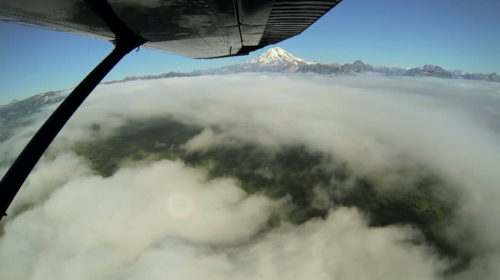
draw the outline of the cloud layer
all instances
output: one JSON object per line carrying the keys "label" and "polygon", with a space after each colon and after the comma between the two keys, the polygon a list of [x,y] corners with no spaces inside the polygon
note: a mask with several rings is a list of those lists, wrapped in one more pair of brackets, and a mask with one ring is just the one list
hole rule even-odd
{"label": "cloud layer", "polygon": [[[500,180],[500,87],[494,83],[423,78],[391,78],[376,76],[337,77],[305,75],[244,74],[139,81],[100,86],[68,124],[15,200],[0,240],[0,275],[2,279],[200,279],[304,279],[404,279],[472,278],[495,279],[500,273],[494,264],[500,259],[500,239],[496,236],[500,228],[500,192],[497,185]],[[465,271],[442,276],[449,263],[426,245],[413,242],[421,235],[418,230],[402,226],[377,228],[369,227],[365,218],[354,208],[336,207],[323,219],[312,220],[302,225],[283,224],[275,228],[268,228],[268,222],[285,201],[245,193],[232,178],[210,179],[205,170],[188,167],[178,160],[144,161],[124,165],[111,177],[103,178],[92,171],[87,161],[71,152],[75,142],[106,138],[131,121],[167,117],[205,129],[183,146],[191,151],[241,143],[255,143],[271,150],[293,145],[304,145],[312,150],[341,158],[360,174],[375,174],[385,181],[397,182],[405,175],[396,173],[398,169],[425,166],[451,184],[460,198],[457,215],[447,228],[449,236],[459,239],[469,233],[467,248],[477,256]],[[1,143],[0,150],[5,162],[13,158],[40,122],[35,122],[30,126],[20,128],[14,136]]]}

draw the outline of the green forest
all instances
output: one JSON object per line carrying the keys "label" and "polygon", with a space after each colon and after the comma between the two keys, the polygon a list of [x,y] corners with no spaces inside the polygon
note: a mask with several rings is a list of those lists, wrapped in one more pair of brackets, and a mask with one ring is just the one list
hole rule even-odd
{"label": "green forest", "polygon": [[[331,209],[338,207],[355,207],[363,213],[371,226],[378,227],[393,225],[406,225],[417,228],[422,232],[422,238],[418,240],[407,240],[414,243],[424,243],[452,263],[450,272],[464,269],[473,257],[466,249],[444,235],[444,225],[453,220],[455,206],[459,198],[448,183],[425,167],[403,168],[388,171],[384,174],[370,173],[361,173],[353,166],[344,160],[297,145],[272,149],[249,143],[232,142],[201,151],[189,152],[182,145],[205,129],[169,118],[152,120],[130,121],[111,136],[87,142],[78,142],[74,148],[76,153],[88,159],[94,171],[104,177],[112,176],[122,164],[140,161],[153,161],[162,159],[181,160],[188,166],[206,169],[210,178],[230,177],[237,179],[241,187],[249,194],[260,193],[272,198],[286,200],[285,206],[268,221],[269,230],[285,222],[300,224],[312,219],[320,219],[326,217]],[[390,181],[381,179],[387,174],[400,179]],[[92,128],[98,132],[100,127],[96,125]]]}

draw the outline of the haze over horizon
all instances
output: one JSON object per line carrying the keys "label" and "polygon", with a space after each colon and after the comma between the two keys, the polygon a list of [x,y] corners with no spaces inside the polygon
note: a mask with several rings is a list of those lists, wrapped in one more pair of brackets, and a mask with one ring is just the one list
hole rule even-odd
{"label": "haze over horizon", "polygon": [[[188,72],[183,72],[175,71],[153,75],[129,76],[119,80],[105,81],[102,84],[118,82],[126,82],[132,80],[144,78],[149,79],[161,78],[167,76],[213,75],[247,72],[281,72],[285,73],[300,72],[310,72],[322,74],[333,74],[337,75],[354,74],[358,74],[370,72],[393,76],[416,76],[461,79],[482,80],[500,82],[500,76],[495,73],[473,73],[456,70],[451,71],[444,69],[437,65],[426,65],[414,68],[406,67],[404,68],[385,65],[373,65],[367,64],[360,60],[349,63],[342,64],[338,63],[324,63],[313,61],[308,61],[294,55],[280,47],[268,47],[265,51],[256,56],[251,56],[245,61],[235,64],[221,66],[216,68],[198,69]],[[14,103],[24,99],[14,99],[8,103],[0,104],[0,106]],[[57,92],[71,90],[69,89],[56,89],[48,92]],[[32,97],[45,93],[40,93],[26,98]],[[321,66],[318,69],[314,68],[315,65]]]}

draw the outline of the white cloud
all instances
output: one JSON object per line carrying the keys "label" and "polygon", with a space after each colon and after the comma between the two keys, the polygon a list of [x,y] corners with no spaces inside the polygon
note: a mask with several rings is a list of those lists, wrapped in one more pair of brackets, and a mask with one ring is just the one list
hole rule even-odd
{"label": "white cloud", "polygon": [[[0,241],[0,270],[4,279],[163,279],[167,277],[177,279],[251,279],[301,279],[312,276],[316,279],[329,279],[333,276],[343,279],[369,279],[381,277],[385,279],[435,279],[446,263],[434,257],[431,249],[413,245],[408,241],[419,235],[409,228],[393,227],[370,229],[355,209],[342,208],[332,211],[326,220],[313,220],[301,226],[284,225],[261,237],[256,236],[277,204],[261,196],[248,196],[230,179],[207,181],[204,171],[185,167],[179,162],[161,161],[145,166],[122,169],[110,178],[83,176],[68,182],[50,196],[47,202],[11,220],[5,227],[5,234]],[[187,199],[190,211],[184,211]]]}
{"label": "white cloud", "polygon": [[9,209],[10,212],[17,212],[23,208],[32,206],[41,203],[55,190],[70,180],[78,177],[88,175],[92,173],[86,162],[72,153],[67,153],[58,156],[53,159],[44,158],[44,159],[41,163],[37,165],[25,183],[21,191]]}
{"label": "white cloud", "polygon": [[203,131],[188,141],[184,146],[185,149],[189,151],[194,151],[205,150],[218,145],[222,144],[221,139],[217,139],[213,130],[209,128],[205,128]]}
{"label": "white cloud", "polygon": [[[5,279],[97,279],[106,279],[109,275],[122,270],[148,250],[164,240],[178,240],[194,244],[201,243],[210,246],[220,246],[242,242],[253,236],[263,227],[276,204],[263,196],[247,196],[230,178],[208,181],[204,172],[184,167],[180,162],[161,161],[147,166],[122,169],[112,177],[83,176],[74,178],[55,191],[45,203],[21,214],[6,224],[4,237],[0,240],[0,269]],[[187,212],[186,203],[191,204]],[[11,254],[18,255],[14,260]]]}
{"label": "white cloud", "polygon": [[[272,148],[288,145],[305,145],[313,150],[329,153],[346,161],[354,171],[381,174],[401,167],[424,166],[434,171],[463,195],[457,219],[449,228],[450,234],[471,229],[474,235],[466,240],[478,257],[467,270],[455,276],[461,279],[496,279],[499,273],[494,264],[499,259],[500,197],[498,186],[500,179],[500,117],[493,113],[500,109],[499,84],[483,82],[421,78],[391,78],[375,76],[338,77],[306,75],[245,74],[140,81],[100,86],[67,125],[15,201],[16,205],[39,203],[35,207],[9,220],[0,241],[0,275],[2,279],[163,279],[167,277],[174,279],[277,279],[311,278],[316,279],[434,279],[447,263],[426,248],[401,241],[416,236],[411,229],[398,227],[369,228],[355,210],[341,208],[331,212],[326,220],[311,221],[300,226],[284,226],[271,232],[260,232],[279,203],[260,196],[249,196],[231,179],[207,181],[205,172],[185,167],[179,162],[164,161],[121,168],[114,176],[107,178],[92,175],[85,161],[67,152],[75,142],[108,135],[130,120],[170,116],[206,129],[185,144],[188,149],[194,150],[232,143],[251,142]],[[5,158],[12,158],[34,126],[23,128],[12,138],[1,144],[0,151]],[[101,128],[98,133],[90,128],[97,123]],[[330,202],[318,199],[318,203],[330,206]]]}
{"label": "white cloud", "polygon": [[[392,227],[376,229],[368,229],[364,221],[355,210],[343,208],[332,212],[326,220],[313,220],[299,227],[284,226],[270,233],[266,237],[248,245],[230,250],[211,250],[204,246],[194,246],[177,242],[167,241],[142,256],[137,263],[124,273],[130,279],[162,279],[169,277],[176,279],[291,279],[373,279],[377,278],[390,279],[436,279],[438,271],[442,270],[443,264],[438,261],[424,248],[419,248],[408,243],[408,239],[413,237],[414,233],[410,229]],[[166,264],[176,264],[171,266]]]}

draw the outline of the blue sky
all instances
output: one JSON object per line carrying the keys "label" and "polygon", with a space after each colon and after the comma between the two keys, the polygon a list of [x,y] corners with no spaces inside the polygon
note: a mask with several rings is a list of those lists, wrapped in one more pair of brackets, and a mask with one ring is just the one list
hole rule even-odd
{"label": "blue sky", "polygon": [[[478,0],[474,1],[456,0],[345,0],[302,34],[277,45],[304,59],[322,62],[350,62],[359,59],[371,64],[406,67],[414,67],[426,64],[436,64],[448,69],[459,69],[471,72],[500,72],[500,0]],[[66,33],[54,32],[36,28],[0,23],[0,104],[46,91],[74,87],[113,48],[110,43]],[[105,80],[113,80],[131,76],[154,74],[172,71],[187,71],[231,64],[243,61],[249,57],[202,60],[189,59],[157,51],[143,49],[128,55],[108,76]],[[259,50],[250,56],[263,52]]]}

